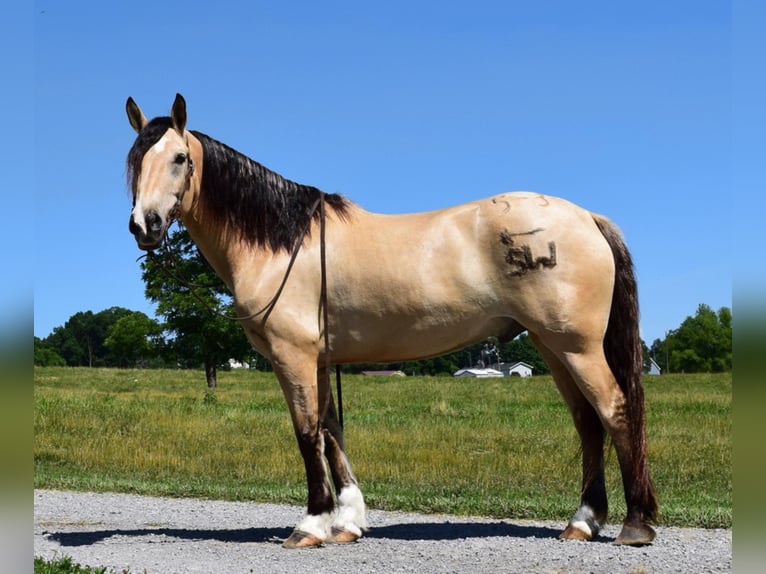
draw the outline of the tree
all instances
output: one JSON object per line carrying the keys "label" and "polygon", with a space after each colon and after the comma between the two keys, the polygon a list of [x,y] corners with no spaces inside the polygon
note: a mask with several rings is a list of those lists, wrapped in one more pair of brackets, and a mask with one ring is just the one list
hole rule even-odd
{"label": "tree", "polygon": [[96,313],[91,311],[79,312],[71,316],[64,326],[55,327],[53,331],[44,341],[45,347],[51,349],[64,358],[68,366],[113,366],[115,363],[108,348],[104,344],[111,326],[119,319],[132,311],[119,307],[113,307]]}
{"label": "tree", "polygon": [[733,316],[730,308],[726,307],[721,307],[717,315],[719,328],[714,339],[715,356],[712,365],[714,372],[720,372],[731,371],[733,367]]}
{"label": "tree", "polygon": [[[654,359],[663,372],[667,372],[666,347],[666,341],[658,338],[654,340],[654,341],[649,349],[649,356]],[[645,365],[646,363],[646,357],[645,359]]]}
{"label": "tree", "polygon": [[83,365],[85,354],[72,329],[66,327],[71,322],[71,317],[64,326],[58,326],[54,328],[50,335],[43,340],[44,347],[53,351],[64,359],[66,365],[71,366]]}
{"label": "tree", "polygon": [[695,315],[687,317],[677,329],[669,331],[664,340],[656,339],[649,352],[662,367],[664,372],[723,372],[732,370],[732,315],[729,307],[722,307],[717,313],[707,305],[700,304]]}
{"label": "tree", "polygon": [[143,366],[146,360],[158,354],[158,350],[161,346],[160,337],[162,329],[158,322],[141,312],[136,311],[123,316],[114,323],[110,327],[104,344],[111,352],[118,366]]}
{"label": "tree", "polygon": [[47,346],[45,344],[40,338],[34,336],[34,365],[41,366],[66,366],[66,360],[54,350]]}
{"label": "tree", "polygon": [[163,331],[168,332],[166,350],[179,366],[190,367],[204,366],[208,387],[215,387],[217,383],[217,368],[226,365],[229,359],[246,360],[253,352],[238,321],[227,318],[235,316],[235,310],[224,284],[215,274],[201,255],[183,227],[169,234],[163,253],[157,257],[146,257],[142,263],[142,277],[146,285],[145,293],[148,298],[157,304],[157,314],[164,318]]}
{"label": "tree", "polygon": [[651,366],[651,360],[652,356],[650,348],[646,344],[642,338],[641,341],[642,352],[643,364],[643,373],[649,373]]}

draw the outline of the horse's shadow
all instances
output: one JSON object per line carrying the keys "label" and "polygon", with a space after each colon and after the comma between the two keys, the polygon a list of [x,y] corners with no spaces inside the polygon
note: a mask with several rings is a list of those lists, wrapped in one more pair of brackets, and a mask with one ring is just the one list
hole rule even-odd
{"label": "horse's shadow", "polygon": [[[557,538],[559,530],[538,526],[529,526],[504,523],[433,522],[435,523],[416,523],[394,524],[372,528],[365,534],[366,538],[412,541],[418,540],[443,541],[476,538],[509,537],[514,538]],[[92,545],[114,536],[142,537],[147,536],[165,536],[185,540],[213,540],[232,543],[268,543],[279,544],[291,534],[292,528],[288,527],[264,528],[225,529],[148,528],[138,529],[118,529],[71,532],[48,532],[47,537],[66,547],[71,547]]]}
{"label": "horse's shadow", "polygon": [[138,537],[151,536],[165,536],[185,540],[217,541],[235,543],[249,543],[278,542],[290,535],[292,528],[278,528],[213,529],[162,528],[114,529],[90,531],[48,532],[46,537],[57,542],[62,546],[68,547],[92,545],[114,536]]}

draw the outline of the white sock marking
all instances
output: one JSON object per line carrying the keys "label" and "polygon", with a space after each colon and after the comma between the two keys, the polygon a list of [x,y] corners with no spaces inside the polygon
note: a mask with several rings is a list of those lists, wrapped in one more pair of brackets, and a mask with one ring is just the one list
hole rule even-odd
{"label": "white sock marking", "polygon": [[367,529],[366,514],[366,508],[362,494],[359,488],[355,485],[351,485],[342,488],[338,500],[338,510],[333,525],[336,528],[349,531],[361,537],[362,530]]}
{"label": "white sock marking", "polygon": [[590,537],[592,536],[592,531],[590,527],[587,522],[583,521],[572,521],[571,526],[583,532]]}
{"label": "white sock marking", "polygon": [[330,536],[331,513],[324,513],[320,515],[308,515],[297,525],[296,529],[314,536],[322,540],[326,540]]}
{"label": "white sock marking", "polygon": [[582,505],[577,511],[570,522],[571,526],[580,530],[590,537],[595,537],[599,532],[601,525],[595,516],[593,509],[587,505]]}

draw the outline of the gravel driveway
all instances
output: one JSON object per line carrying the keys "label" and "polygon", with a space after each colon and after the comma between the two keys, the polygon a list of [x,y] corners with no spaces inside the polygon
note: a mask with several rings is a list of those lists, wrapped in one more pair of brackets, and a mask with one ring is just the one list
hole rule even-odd
{"label": "gravel driveway", "polygon": [[358,544],[330,545],[308,550],[283,550],[281,542],[303,516],[304,508],[280,505],[150,497],[120,494],[35,490],[34,554],[50,559],[69,556],[82,565],[105,566],[121,574],[125,568],[132,574],[215,574],[386,573],[556,573],[699,573],[732,571],[732,531],[660,527],[655,544],[637,549],[612,545],[619,526],[608,525],[595,542],[565,542],[557,539],[562,523],[474,518],[375,511],[369,511],[370,530]]}

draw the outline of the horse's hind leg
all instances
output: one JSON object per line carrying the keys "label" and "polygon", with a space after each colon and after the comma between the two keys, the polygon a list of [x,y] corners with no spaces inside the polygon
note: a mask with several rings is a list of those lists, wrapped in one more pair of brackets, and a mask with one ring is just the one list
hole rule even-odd
{"label": "horse's hind leg", "polygon": [[643,421],[630,421],[626,396],[618,384],[606,360],[601,342],[581,340],[571,351],[566,351],[571,345],[559,345],[555,352],[558,359],[564,365],[581,392],[594,409],[613,442],[619,463],[627,507],[627,516],[615,544],[637,545],[648,544],[655,538],[655,532],[649,524],[656,516],[656,496],[648,475],[646,455],[631,432],[631,424],[642,425]]}
{"label": "horse's hind leg", "polygon": [[[366,509],[363,497],[346,455],[342,428],[339,424],[334,402],[330,396],[328,408],[323,424],[325,440],[325,455],[327,459],[337,496],[338,507],[333,522],[329,542],[343,543],[354,542],[362,536],[362,532],[366,527]],[[319,380],[322,381],[322,369],[320,369]]]}
{"label": "horse's hind leg", "polygon": [[643,421],[631,420],[626,395],[620,388],[600,348],[588,356],[576,354],[569,358],[574,376],[584,394],[595,408],[614,445],[620,468],[627,509],[627,514],[620,533],[615,541],[616,544],[635,545],[649,544],[654,540],[656,533],[649,523],[654,521],[657,513],[656,496],[648,471],[645,447],[641,447],[637,440],[635,430],[631,425],[641,425],[641,434],[643,439]]}
{"label": "horse's hind leg", "polygon": [[567,369],[551,351],[542,345],[535,335],[530,332],[530,337],[550,368],[556,385],[569,408],[573,418],[575,426],[580,438],[582,451],[582,489],[579,507],[560,537],[564,539],[589,540],[595,538],[607,519],[608,505],[605,483],[604,464],[604,429],[596,411],[581,392]]}

